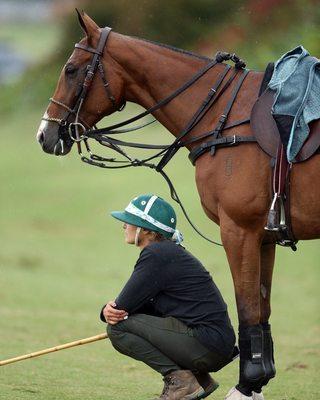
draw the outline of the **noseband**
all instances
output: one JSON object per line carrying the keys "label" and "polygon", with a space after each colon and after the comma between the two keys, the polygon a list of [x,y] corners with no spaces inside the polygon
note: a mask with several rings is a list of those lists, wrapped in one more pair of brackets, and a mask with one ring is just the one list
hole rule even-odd
{"label": "noseband", "polygon": [[[42,120],[56,123],[60,126],[59,133],[59,139],[63,150],[63,139],[77,142],[79,152],[81,152],[80,142],[87,139],[84,133],[92,127],[82,119],[79,116],[83,103],[89,91],[96,73],[98,71],[101,77],[107,96],[115,110],[122,111],[126,103],[124,102],[117,108],[116,100],[112,93],[105,71],[101,58],[109,35],[112,29],[108,27],[102,29],[98,44],[96,49],[77,43],[74,47],[89,52],[93,54],[90,64],[87,65],[85,78],[83,82],[75,103],[73,109],[61,101],[50,97],[51,102],[69,111],[63,119],[47,117],[43,117]],[[67,122],[71,115],[75,115],[75,121],[70,123]],[[83,134],[79,135],[79,127]],[[68,134],[66,137],[66,130]]]}

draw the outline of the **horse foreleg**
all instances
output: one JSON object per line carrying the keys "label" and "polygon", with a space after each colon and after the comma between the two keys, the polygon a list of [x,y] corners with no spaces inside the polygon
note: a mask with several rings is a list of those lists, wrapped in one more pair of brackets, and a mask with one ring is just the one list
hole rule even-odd
{"label": "horse foreleg", "polygon": [[263,233],[263,228],[259,227],[255,229],[251,226],[245,228],[238,225],[225,215],[220,219],[221,233],[223,243],[231,270],[234,283],[239,323],[239,338],[240,360],[239,383],[236,388],[246,396],[251,396],[252,391],[260,388],[262,383],[266,376],[266,372],[263,357],[263,331],[260,322],[260,264],[261,254],[260,252]]}
{"label": "horse foreleg", "polygon": [[260,320],[263,330],[263,355],[266,372],[266,376],[261,386],[265,385],[275,376],[276,372],[274,362],[273,340],[271,334],[271,327],[269,323],[269,319],[271,312],[270,302],[273,270],[275,257],[275,252],[276,244],[267,244],[261,246],[261,264],[260,287],[261,296],[260,297],[260,313],[261,315]]}

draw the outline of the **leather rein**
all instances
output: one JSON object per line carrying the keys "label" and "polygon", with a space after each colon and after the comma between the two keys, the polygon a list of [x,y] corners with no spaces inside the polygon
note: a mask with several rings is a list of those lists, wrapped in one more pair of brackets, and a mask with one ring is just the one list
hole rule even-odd
{"label": "leather rein", "polygon": [[[62,119],[46,117],[42,120],[58,123],[59,127],[59,136],[62,152],[64,142],[71,144],[75,141],[82,161],[90,165],[112,169],[142,166],[154,169],[164,177],[170,189],[172,199],[179,204],[187,220],[198,234],[212,243],[222,246],[222,244],[214,241],[203,235],[191,221],[169,177],[163,170],[165,166],[180,148],[207,138],[212,139],[208,142],[202,143],[191,151],[189,155],[190,160],[194,165],[196,159],[208,150],[213,156],[217,147],[233,146],[242,143],[249,143],[257,140],[252,136],[221,136],[222,131],[237,126],[248,123],[249,119],[240,120],[230,124],[226,124],[230,111],[243,82],[249,73],[245,68],[245,64],[237,55],[222,52],[218,52],[215,58],[202,68],[188,81],[168,96],[160,101],[150,108],[139,114],[122,122],[99,129],[95,126],[91,127],[84,121],[79,116],[83,103],[90,89],[94,76],[98,70],[101,77],[108,97],[115,111],[122,111],[126,103],[116,105],[116,100],[111,91],[101,59],[111,28],[107,27],[101,30],[101,35],[96,49],[77,43],[74,47],[94,54],[88,67],[87,65],[85,78],[77,96],[73,109],[58,99],[50,98],[51,102],[65,109],[67,113]],[[185,91],[217,64],[230,59],[236,66],[225,83],[224,81],[232,67],[226,63],[224,69],[208,92],[207,96],[184,129],[170,145],[156,145],[128,142],[116,139],[110,136],[140,129],[156,121],[155,119],[151,121],[133,128],[119,129],[155,112]],[[201,120],[230,85],[239,76],[238,81],[233,91],[229,101],[215,128],[199,136],[187,140],[186,136]],[[126,160],[118,160],[114,158],[105,158],[92,153],[87,139],[94,139],[102,145],[112,149],[123,156]],[[155,154],[142,160],[130,157],[121,147],[130,147],[159,150]],[[90,157],[82,154],[81,142],[83,142]],[[156,164],[150,162],[161,156],[160,161]],[[68,122],[71,116],[75,117],[74,122]]]}

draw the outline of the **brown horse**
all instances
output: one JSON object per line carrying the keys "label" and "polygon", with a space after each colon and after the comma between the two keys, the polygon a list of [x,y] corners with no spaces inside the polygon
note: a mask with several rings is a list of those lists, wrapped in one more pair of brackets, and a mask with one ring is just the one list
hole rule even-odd
{"label": "brown horse", "polygon": [[[275,375],[271,334],[268,322],[270,315],[270,296],[276,243],[264,228],[271,199],[270,185],[271,179],[270,157],[255,143],[247,143],[243,145],[219,149],[213,157],[208,151],[196,160],[196,182],[204,211],[211,220],[220,225],[222,240],[233,277],[239,320],[240,376],[238,388],[228,399],[242,399],[243,394],[250,397],[252,392],[260,392],[262,387]],[[210,59],[163,45],[111,32],[106,43],[101,61],[109,83],[107,94],[99,73],[94,75],[91,87],[81,108],[79,118],[91,127],[105,116],[111,114],[127,101],[137,103],[147,109],[167,96],[190,79],[195,73],[209,63]],[[71,150],[72,142],[61,138],[59,133],[61,120],[65,120],[66,106],[72,110],[79,95],[79,89],[84,79],[86,69],[98,44],[101,30],[85,13],[78,17],[86,35],[72,54],[63,69],[54,96],[54,100],[47,109],[37,135],[38,140],[45,152],[58,155],[65,155]],[[320,238],[320,187],[314,183],[320,180],[320,155],[315,155],[307,161],[293,165],[291,177],[291,209],[292,227],[296,240]],[[153,113],[156,119],[177,137],[196,111],[212,85],[217,80],[224,68],[224,64],[217,64],[180,95]],[[228,118],[229,123],[248,117],[257,98],[263,74],[250,70],[240,89]],[[235,78],[214,106],[188,134],[188,138],[197,137],[216,125],[237,83]],[[226,130],[227,135],[252,136],[249,123]],[[226,81],[235,69],[231,68],[225,78]],[[67,124],[74,118],[69,113]],[[187,147],[191,150],[196,145],[191,143]]]}

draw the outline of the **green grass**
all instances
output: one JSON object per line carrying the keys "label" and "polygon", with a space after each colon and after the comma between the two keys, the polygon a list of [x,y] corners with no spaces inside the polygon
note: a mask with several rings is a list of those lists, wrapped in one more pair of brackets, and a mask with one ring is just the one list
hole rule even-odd
{"label": "green grass", "polygon": [[[136,248],[124,245],[121,225],[107,215],[110,211],[123,208],[132,197],[139,193],[155,192],[169,199],[168,190],[164,181],[153,171],[140,168],[116,171],[101,170],[81,163],[74,150],[67,158],[57,158],[43,154],[35,140],[35,134],[43,110],[32,110],[28,107],[2,121],[0,141],[2,152],[0,161],[1,195],[0,220],[0,360],[104,332],[105,326],[98,319],[101,304],[116,296],[129,275],[138,253]],[[300,243],[298,252],[294,253],[287,249],[278,249],[274,281],[272,322],[275,341],[278,375],[265,390],[266,400],[319,400],[318,372],[319,368],[319,298],[318,291],[320,250],[318,241]],[[161,382],[157,374],[142,364],[116,353],[108,342],[100,342],[3,367],[0,376],[0,399],[10,400],[47,399],[72,400],[151,399],[161,391]],[[185,235],[187,248],[202,260],[212,274],[228,303],[234,326],[237,325],[232,282],[224,251],[205,242],[194,233],[178,210],[179,225]],[[193,176],[194,171],[182,150],[167,168],[173,179],[188,211],[201,230],[219,239],[218,229],[207,220],[200,206]],[[237,380],[237,363],[233,363],[215,375],[222,386],[211,398],[222,399],[227,391]],[[154,127],[151,134],[143,133],[131,137],[161,143],[170,140],[170,136]]]}

